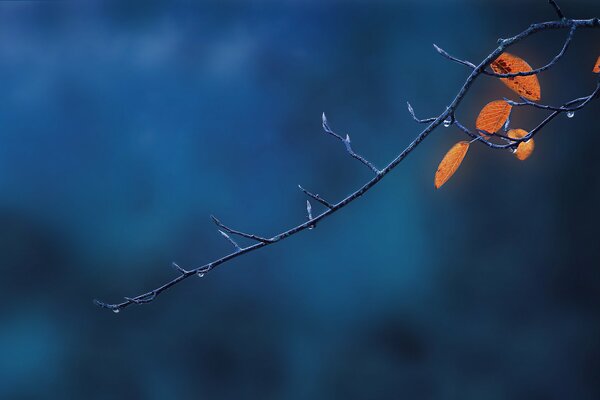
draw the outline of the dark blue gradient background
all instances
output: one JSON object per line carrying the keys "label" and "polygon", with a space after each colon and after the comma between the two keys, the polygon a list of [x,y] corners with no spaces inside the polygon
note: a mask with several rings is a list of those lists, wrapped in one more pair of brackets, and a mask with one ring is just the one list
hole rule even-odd
{"label": "dark blue gradient background", "polygon": [[[93,306],[92,298],[114,301],[146,291],[175,276],[171,260],[185,267],[200,265],[232,250],[208,220],[211,213],[237,228],[269,236],[305,220],[304,198],[295,185],[301,184],[335,202],[364,183],[371,175],[319,128],[323,110],[336,130],[351,135],[355,149],[382,168],[420,132],[405,110],[409,99],[420,116],[438,115],[453,98],[469,71],[438,56],[431,43],[476,63],[495,47],[497,38],[518,33],[532,23],[555,18],[545,0],[523,2],[463,1],[385,1],[62,2],[0,2],[0,399],[528,399],[600,399],[600,283],[598,150],[600,146],[599,103],[594,103],[571,119],[561,116],[539,134],[533,158],[521,163],[509,154],[474,145],[456,176],[438,192],[433,189],[433,174],[446,149],[463,137],[455,128],[440,128],[369,194],[319,226],[282,243],[228,263],[206,277],[189,279],[148,306],[130,308],[117,315]],[[554,104],[590,93],[595,84],[592,66],[600,52],[600,32],[581,31],[563,62],[540,78],[545,102]],[[499,82],[483,76],[464,102],[457,116],[470,125],[484,103],[512,94]],[[566,31],[543,33],[511,50],[540,67],[559,50]],[[600,16],[600,4],[590,1],[562,1],[566,14],[583,18]],[[533,128],[544,116],[544,112],[516,110],[514,127]]]}

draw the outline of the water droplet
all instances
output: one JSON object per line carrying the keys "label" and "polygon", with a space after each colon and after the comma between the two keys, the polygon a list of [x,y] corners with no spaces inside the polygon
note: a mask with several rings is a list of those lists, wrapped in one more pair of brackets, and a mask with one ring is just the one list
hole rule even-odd
{"label": "water droplet", "polygon": [[203,272],[199,272],[198,271],[197,276],[201,278],[204,277],[205,273]]}
{"label": "water droplet", "polygon": [[447,128],[448,127],[451,125],[451,120],[449,119],[447,119],[443,121],[443,126]]}
{"label": "water droplet", "polygon": [[568,118],[573,118],[575,114],[575,112],[573,111],[568,111],[570,112],[566,112],[568,113],[566,114]]}
{"label": "water droplet", "polygon": [[121,311],[117,308],[115,308],[111,311],[113,311],[113,313],[118,313]]}

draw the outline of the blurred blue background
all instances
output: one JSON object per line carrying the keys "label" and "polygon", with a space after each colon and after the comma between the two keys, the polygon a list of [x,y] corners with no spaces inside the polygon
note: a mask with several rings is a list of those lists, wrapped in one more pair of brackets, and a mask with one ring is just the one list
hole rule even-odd
{"label": "blurred blue background", "polygon": [[[474,145],[457,175],[439,191],[433,190],[433,175],[444,152],[462,136],[455,128],[439,129],[374,190],[313,230],[225,265],[204,278],[192,278],[163,295],[155,303],[114,314],[91,304],[94,297],[111,302],[149,290],[175,276],[171,260],[187,268],[202,264],[231,250],[207,217],[212,213],[239,229],[270,236],[305,220],[304,200],[297,183],[335,202],[367,181],[371,173],[346,154],[340,144],[321,132],[320,117],[324,110],[335,130],[352,135],[354,148],[382,168],[420,132],[405,110],[408,99],[421,117],[439,114],[455,95],[469,71],[438,56],[431,43],[476,63],[495,47],[497,38],[519,33],[531,23],[556,18],[545,0],[533,1],[393,1],[53,2],[0,2],[0,246],[0,398],[5,399],[535,399],[600,399],[600,254],[598,248],[600,185],[598,178],[598,101],[569,119],[561,115],[538,135],[533,157],[521,163],[508,153]],[[540,76],[543,100],[552,105],[590,93],[595,83],[591,69],[599,53],[600,32],[581,31],[565,59],[554,70]],[[484,103],[511,94],[501,83],[482,76],[457,113],[470,126]],[[542,33],[512,50],[535,66],[543,65],[559,50],[566,31]],[[582,18],[600,16],[600,3],[589,1],[562,1],[566,14]],[[519,110],[513,113],[514,127],[531,128],[545,116],[544,112]]]}

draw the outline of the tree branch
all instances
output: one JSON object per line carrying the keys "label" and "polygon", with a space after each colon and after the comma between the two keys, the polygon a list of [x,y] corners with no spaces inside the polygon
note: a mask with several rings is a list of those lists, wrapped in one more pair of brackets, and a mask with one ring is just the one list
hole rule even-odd
{"label": "tree branch", "polygon": [[520,76],[526,76],[535,75],[540,73],[549,69],[553,66],[563,57],[567,50],[577,28],[577,24],[573,24],[570,29],[567,37],[560,51],[549,63],[542,67],[536,69],[532,69],[531,71],[511,73],[501,74],[493,72],[485,71],[484,72],[486,75],[499,78],[508,78]]}
{"label": "tree branch", "polygon": [[553,7],[557,15],[560,19],[564,19],[565,17],[555,0],[549,0],[550,5]]}
{"label": "tree branch", "polygon": [[226,240],[230,242],[237,252],[243,251],[242,250],[242,249],[228,234],[221,230],[218,230],[219,232]]}
{"label": "tree branch", "polygon": [[584,107],[588,102],[592,100],[599,95],[600,89],[600,81],[599,81],[593,93],[587,96],[574,100],[575,103],[569,103],[574,104],[580,100],[584,102],[576,106],[570,107],[566,104],[558,107],[536,103],[525,98],[521,97],[522,102],[516,102],[509,99],[503,99],[512,106],[520,107],[525,106],[529,106],[540,109],[564,112],[571,112],[576,111]]}
{"label": "tree branch", "polygon": [[[566,52],[578,26],[577,24],[572,24],[566,39],[559,53],[547,64],[542,67],[535,69],[530,70],[532,71],[510,73],[502,74],[484,69],[482,74],[498,78],[510,78],[514,77],[535,75],[547,70],[554,66],[564,55]],[[468,67],[472,69],[478,68],[472,63],[466,60],[462,60],[450,54],[441,48],[434,44],[434,46],[437,52],[449,60]],[[501,47],[506,46],[508,41],[513,39],[501,39],[500,41]]]}
{"label": "tree branch", "polygon": [[240,231],[235,230],[225,225],[213,215],[211,215],[211,218],[216,225],[223,230],[229,233],[257,241],[262,242],[268,243],[271,242],[271,239],[263,238],[263,237],[252,234],[248,234]]}
{"label": "tree branch", "polygon": [[[497,133],[492,133],[480,130],[476,133],[471,131],[457,120],[454,121],[455,125],[468,136],[473,138],[492,148],[499,149],[503,149],[516,148],[519,143],[527,141],[533,137],[538,132],[553,119],[561,113],[570,113],[583,108],[590,102],[600,96],[600,80],[594,91],[589,95],[571,100],[559,107],[554,107],[533,103],[531,105],[547,110],[553,110],[554,112],[547,116],[540,124],[530,131],[523,138],[513,138]],[[508,143],[503,144],[499,144],[492,142],[481,135],[485,135],[491,138],[496,137],[504,140]],[[527,102],[522,105],[530,105]],[[578,106],[569,107],[575,104]],[[521,105],[521,103],[516,104]]]}
{"label": "tree branch", "polygon": [[[193,275],[201,277],[208,273],[218,266],[250,252],[269,246],[314,226],[318,223],[359,198],[377,184],[395,168],[433,131],[442,124],[454,124],[474,139],[494,148],[510,148],[522,141],[528,140],[554,118],[567,109],[555,110],[526,136],[520,139],[512,139],[508,144],[495,144],[472,132],[454,119],[455,112],[475,81],[495,59],[509,47],[538,32],[556,29],[570,29],[570,37],[576,28],[600,28],[600,20],[597,18],[582,20],[565,19],[555,3],[551,1],[561,20],[534,24],[514,37],[505,40],[478,65],[472,68],[471,63],[463,62],[473,69],[447,108],[436,117],[425,120],[420,120],[414,116],[414,112],[409,104],[409,112],[417,122],[425,122],[429,124],[416,136],[414,140],[383,169],[379,170],[368,161],[354,152],[351,147],[349,137],[343,138],[331,130],[323,113],[322,123],[325,132],[335,137],[344,144],[349,154],[371,169],[376,175],[358,189],[337,203],[331,204],[302,189],[309,196],[327,207],[327,210],[316,216],[312,216],[312,207],[307,203],[308,221],[291,228],[268,239],[240,232],[224,226],[216,218],[212,219],[222,229],[221,233],[235,245],[235,251],[211,262],[190,270],[186,270],[177,266],[179,276],[150,291],[134,297],[126,297],[124,301],[112,304],[94,300],[96,305],[117,312],[132,305],[146,304],[156,299],[160,294]],[[598,95],[598,87],[592,95],[566,102],[562,107],[568,107],[575,104],[582,108]],[[255,240],[259,242],[243,248],[237,245],[225,232]]]}
{"label": "tree branch", "polygon": [[173,262],[172,264],[173,268],[174,268],[180,272],[180,273],[184,275],[188,273],[188,271],[179,266],[177,263]]}
{"label": "tree branch", "polygon": [[333,205],[325,200],[317,194],[314,194],[310,192],[305,189],[300,185],[298,185],[299,189],[307,195],[312,198],[324,205],[326,207],[330,209],[334,207]]}
{"label": "tree branch", "polygon": [[375,174],[379,174],[380,172],[374,165],[363,157],[354,152],[351,146],[351,141],[349,135],[344,138],[333,131],[330,127],[327,118],[324,112],[322,115],[322,126],[325,132],[333,136],[339,140],[344,144],[347,151],[352,157],[358,160],[372,170]]}
{"label": "tree branch", "polygon": [[418,123],[430,123],[436,120],[436,118],[435,117],[423,119],[420,119],[416,117],[415,113],[413,108],[409,102],[407,102],[407,104],[408,110],[414,120]]}
{"label": "tree branch", "polygon": [[472,69],[476,69],[477,67],[476,65],[468,61],[459,59],[451,55],[447,52],[435,44],[433,44],[434,47],[439,54],[448,59],[452,61],[468,67]]}

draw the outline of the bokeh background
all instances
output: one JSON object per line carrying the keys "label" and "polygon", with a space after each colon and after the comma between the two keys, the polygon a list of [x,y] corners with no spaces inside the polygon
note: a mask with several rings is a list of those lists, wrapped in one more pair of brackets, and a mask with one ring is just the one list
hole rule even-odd
{"label": "bokeh background", "polygon": [[[211,212],[239,229],[269,236],[305,220],[305,198],[296,188],[299,183],[335,202],[364,183],[371,175],[319,128],[323,110],[336,130],[351,134],[355,149],[382,168],[420,132],[405,110],[408,99],[422,117],[440,114],[461,86],[469,71],[438,56],[431,43],[476,63],[494,48],[498,38],[516,34],[532,23],[555,18],[546,1],[316,1],[106,2],[2,1],[0,14],[0,399],[600,399],[600,286],[598,150],[600,146],[599,103],[594,103],[571,119],[561,116],[539,134],[533,158],[521,163],[510,154],[475,145],[455,177],[439,191],[433,190],[433,173],[446,150],[463,136],[454,128],[440,128],[369,194],[317,227],[280,244],[233,261],[205,277],[189,279],[148,306],[130,308],[118,314],[94,307],[92,298],[114,301],[146,291],[177,275],[170,261],[192,268],[231,251],[209,220]],[[590,93],[596,83],[591,69],[600,51],[600,32],[581,31],[563,62],[540,77],[544,101],[554,104]],[[501,83],[482,76],[457,113],[470,126],[484,103],[511,94]],[[560,49],[566,31],[541,34],[511,50],[539,67]],[[600,3],[590,1],[562,1],[569,17],[600,17]],[[533,128],[544,116],[543,111],[514,111],[514,127]]]}

